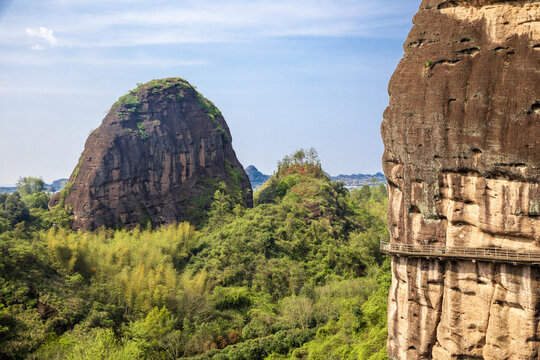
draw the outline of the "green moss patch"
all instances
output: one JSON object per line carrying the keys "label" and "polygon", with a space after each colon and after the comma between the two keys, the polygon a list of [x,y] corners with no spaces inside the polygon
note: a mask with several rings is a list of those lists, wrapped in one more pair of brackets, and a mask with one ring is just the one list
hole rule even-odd
{"label": "green moss patch", "polygon": [[220,132],[223,137],[227,142],[231,142],[232,140],[225,130],[221,125],[216,118],[218,116],[222,116],[222,115],[218,108],[209,100],[204,97],[200,93],[196,92],[198,102],[208,116],[211,120],[215,127],[218,132]]}
{"label": "green moss patch", "polygon": [[160,93],[164,90],[173,87],[179,87],[177,86],[191,88],[193,87],[184,79],[177,77],[172,77],[170,78],[158,79],[154,79],[146,83],[138,83],[136,90],[143,88],[147,88],[151,89],[152,93]]}
{"label": "green moss patch", "polygon": [[141,103],[139,99],[135,90],[131,90],[131,91],[119,98],[117,102],[113,106],[113,108],[119,109],[118,114],[123,118],[127,117],[131,114],[135,114],[140,111]]}
{"label": "green moss patch", "polygon": [[[139,91],[143,89],[148,89],[153,94],[165,94],[169,100],[183,101],[185,94],[184,89],[192,90],[195,92],[197,101],[210,119],[218,132],[222,135],[226,142],[232,142],[231,137],[217,119],[217,117],[222,115],[218,108],[210,101],[196,91],[196,87],[192,86],[184,79],[176,77],[161,79],[154,79],[145,83],[138,83],[137,88],[130,90],[127,94],[120,97],[113,107],[122,120],[127,120],[133,115],[139,114],[142,105],[138,95]],[[138,123],[137,127],[142,138],[147,138],[143,128]],[[167,90],[172,88],[177,89],[173,92]]]}
{"label": "green moss patch", "polygon": [[148,136],[145,131],[144,125],[142,121],[141,121],[137,123],[137,127],[139,134],[142,137],[140,138],[147,139],[148,137]]}

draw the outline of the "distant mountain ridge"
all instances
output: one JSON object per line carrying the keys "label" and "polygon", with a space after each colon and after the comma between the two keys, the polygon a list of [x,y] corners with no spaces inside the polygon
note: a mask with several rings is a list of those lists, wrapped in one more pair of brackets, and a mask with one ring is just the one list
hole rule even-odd
{"label": "distant mountain ridge", "polygon": [[333,176],[330,178],[334,181],[342,181],[346,187],[351,189],[353,188],[360,187],[366,185],[377,185],[381,183],[386,184],[386,179],[383,173],[378,172],[375,174],[357,174],[345,175],[341,174],[337,176]]}
{"label": "distant mountain ridge", "polygon": [[[336,181],[343,181],[347,188],[351,188],[360,187],[364,185],[376,185],[380,183],[386,183],[385,175],[378,171],[376,174],[354,174],[348,175],[340,174],[336,176],[331,176],[331,180]],[[254,165],[249,165],[245,170],[251,183],[253,189],[256,189],[262,186],[271,176],[260,172]],[[61,190],[69,180],[66,178],[62,178],[53,181],[51,184],[45,184],[45,190],[55,193]],[[18,189],[15,185],[14,187],[0,187],[0,193],[11,193]]]}
{"label": "distant mountain ridge", "polygon": [[[45,190],[54,193],[60,191],[67,183],[69,179],[65,178],[55,180],[50,184],[45,184]],[[16,185],[12,187],[0,187],[0,193],[12,193],[17,190],[17,189]]]}
{"label": "distant mountain ridge", "polygon": [[[351,189],[365,185],[376,185],[381,183],[386,184],[386,179],[383,173],[378,172],[375,174],[356,174],[346,175],[342,174],[335,176],[331,176],[331,181],[340,181],[344,182],[345,187]],[[256,189],[263,185],[271,176],[262,173],[253,165],[249,165],[245,170],[250,180],[253,189]]]}
{"label": "distant mountain ridge", "polygon": [[261,173],[254,165],[249,165],[245,170],[251,183],[252,187],[252,189],[256,189],[263,185],[263,184],[272,176]]}
{"label": "distant mountain ridge", "polygon": [[67,183],[70,180],[66,178],[63,178],[61,179],[54,180],[51,184],[45,184],[45,189],[50,192],[57,192],[64,188]]}
{"label": "distant mountain ridge", "polygon": [[339,180],[343,178],[344,179],[358,179],[358,180],[367,178],[372,179],[372,178],[379,179],[384,181],[385,177],[383,173],[379,172],[375,173],[377,174],[360,174],[362,173],[348,175],[340,174],[336,176],[332,176],[332,179]]}

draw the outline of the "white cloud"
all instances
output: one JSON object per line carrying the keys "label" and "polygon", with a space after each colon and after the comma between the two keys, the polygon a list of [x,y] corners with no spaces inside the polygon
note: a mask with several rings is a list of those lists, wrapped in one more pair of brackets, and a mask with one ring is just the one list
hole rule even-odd
{"label": "white cloud", "polygon": [[[49,10],[56,12],[48,17],[54,29],[62,33],[62,45],[70,47],[104,47],[217,42],[234,42],[246,40],[255,40],[262,37],[328,36],[333,37],[349,36],[370,37],[387,37],[388,33],[382,34],[381,23],[396,27],[404,19],[410,22],[409,16],[401,10],[406,6],[392,0],[369,1],[365,0],[232,0],[227,1],[215,0],[204,1],[184,0],[175,2],[156,0],[151,2],[135,1],[127,9],[122,0],[110,1],[101,0],[99,16],[95,10],[96,6],[93,1],[82,0],[72,5],[66,0],[47,0]],[[29,35],[43,37],[52,45],[59,43],[50,29],[43,28],[26,30]]]}
{"label": "white cloud", "polygon": [[32,45],[30,49],[33,50],[42,50],[46,49],[42,46],[38,44],[33,44],[35,45]]}
{"label": "white cloud", "polygon": [[26,28],[26,32],[29,36],[41,38],[47,41],[51,46],[55,46],[58,44],[58,40],[54,35],[52,30],[45,27],[40,27],[36,29],[28,28]]}
{"label": "white cloud", "polygon": [[[85,48],[207,43],[222,43],[244,41],[256,41],[261,38],[306,37],[363,37],[392,38],[404,32],[410,25],[410,14],[406,11],[411,0],[380,0],[376,1],[362,0],[212,0],[205,1],[191,0],[180,0],[172,2],[167,0],[154,0],[150,2],[139,0],[130,1],[130,6],[126,6],[127,0],[82,0],[75,2],[67,0],[39,0],[40,7],[28,12],[15,15],[0,24],[0,44],[16,45],[21,43],[21,29],[44,18],[49,22],[48,27],[26,28],[26,35],[32,39],[31,46],[37,37],[43,40],[42,45]],[[62,35],[60,42],[51,28]]]}

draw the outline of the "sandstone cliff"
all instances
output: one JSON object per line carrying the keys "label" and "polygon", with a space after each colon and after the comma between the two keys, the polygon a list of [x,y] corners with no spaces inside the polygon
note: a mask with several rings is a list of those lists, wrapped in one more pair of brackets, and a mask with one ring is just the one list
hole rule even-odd
{"label": "sandstone cliff", "polygon": [[200,94],[185,80],[177,78],[150,81],[120,98],[112,107],[99,128],[92,132],[86,142],[84,150],[66,188],[51,199],[50,206],[62,205],[73,212],[73,227],[77,229],[94,229],[98,227],[122,225],[130,227],[149,221],[156,225],[188,220],[195,222],[200,221],[211,201],[219,182],[223,181],[241,197],[240,202],[252,207],[251,185],[243,168],[237,159],[231,144],[231,135],[224,119],[218,109]]}
{"label": "sandstone cliff", "polygon": [[[389,187],[390,204],[388,218],[392,242],[412,244],[437,244],[445,246],[489,247],[540,250],[540,1],[452,0],[423,0],[414,21],[414,25],[404,46],[405,53],[389,84],[390,103],[385,112],[381,130],[385,147],[383,164]],[[538,359],[540,344],[540,267],[469,261],[443,261],[404,257],[392,257],[393,280],[389,298],[389,356],[396,359]]]}

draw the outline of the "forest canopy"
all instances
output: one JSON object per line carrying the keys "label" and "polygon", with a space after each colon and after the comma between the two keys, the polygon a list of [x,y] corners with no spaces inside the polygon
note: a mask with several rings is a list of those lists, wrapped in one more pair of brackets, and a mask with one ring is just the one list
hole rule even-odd
{"label": "forest canopy", "polygon": [[386,186],[380,185],[349,191],[339,182],[333,182],[322,169],[316,150],[298,150],[280,161],[275,173],[255,195],[256,204],[252,209],[241,206],[234,192],[223,184],[214,194],[212,206],[203,224],[196,228],[187,222],[151,229],[101,229],[92,233],[69,230],[69,216],[61,211],[47,209],[49,196],[40,178],[21,178],[16,193],[0,195],[0,358],[23,359],[290,359],[386,359],[386,301],[390,280],[389,262],[378,250],[379,240],[388,237],[385,220],[387,203]]}

